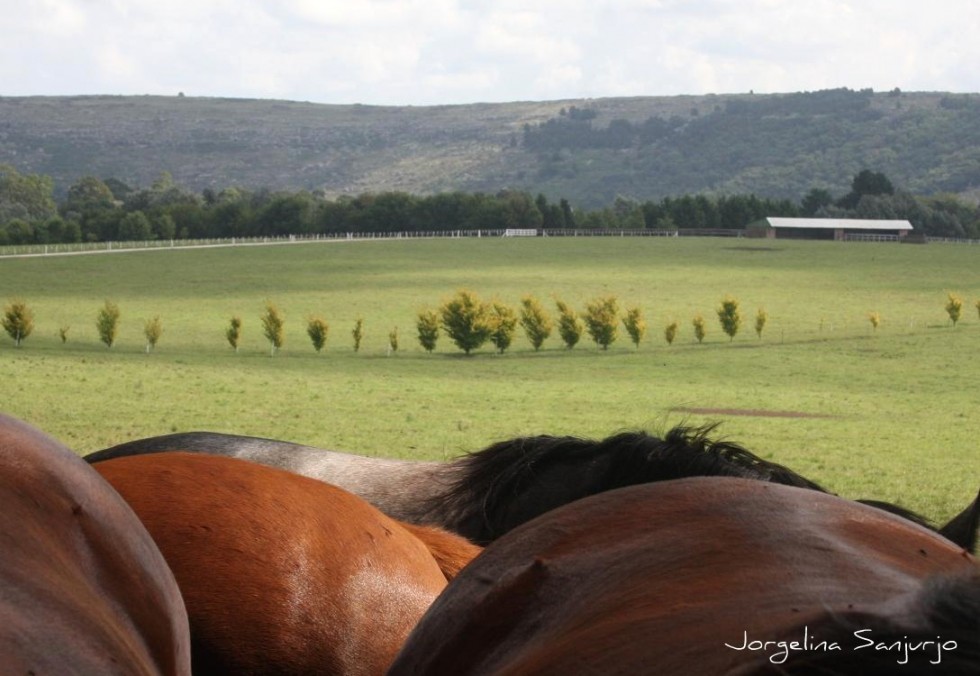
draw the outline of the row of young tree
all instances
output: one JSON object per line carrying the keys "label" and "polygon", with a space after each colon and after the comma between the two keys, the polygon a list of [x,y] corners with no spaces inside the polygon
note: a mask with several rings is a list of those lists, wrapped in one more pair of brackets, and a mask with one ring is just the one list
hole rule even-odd
{"label": "row of young tree", "polygon": [[766,217],[822,216],[832,217],[908,219],[919,233],[952,237],[980,237],[980,208],[950,196],[924,198],[897,191],[884,175],[866,169],[854,177],[850,193],[838,197],[821,188],[814,188],[798,202],[745,195],[686,195],[642,202],[620,195],[606,208],[591,210],[575,210],[567,199],[552,200],[520,190],[503,190],[494,194],[453,192],[422,196],[399,192],[368,193],[331,199],[321,192],[252,190],[230,187],[217,191],[208,188],[199,194],[181,188],[167,172],[147,188],[135,189],[118,180],[85,176],[69,187],[65,199],[56,202],[51,177],[19,174],[11,165],[0,165],[0,245],[100,241],[130,241],[351,233],[515,229],[741,229],[753,221]]}
{"label": "row of young tree", "polygon": [[[621,313],[619,301],[613,296],[599,297],[587,302],[583,311],[577,312],[561,299],[554,298],[556,312],[554,316],[534,295],[523,296],[517,309],[498,300],[485,301],[472,291],[463,289],[436,309],[424,309],[417,314],[415,327],[419,344],[426,352],[433,353],[443,332],[466,356],[489,342],[500,355],[510,348],[520,326],[535,351],[539,351],[556,330],[565,349],[572,350],[587,333],[598,348],[606,350],[618,339],[620,323],[636,348],[647,336],[647,323],[639,306],[626,307]],[[16,300],[6,305],[0,324],[18,348],[34,331],[34,312],[24,301]],[[270,344],[270,353],[273,357],[285,342],[285,316],[277,305],[268,301],[260,320],[263,334]],[[117,304],[107,299],[96,314],[95,325],[101,342],[110,348],[116,343],[121,314]],[[715,310],[722,332],[732,341],[742,328],[743,318],[739,300],[726,295]],[[330,325],[321,315],[309,315],[305,329],[314,350],[318,353],[326,348]],[[158,315],[143,322],[146,353],[154,350],[163,333],[163,323]],[[231,347],[238,353],[243,333],[243,319],[238,315],[231,317],[224,336]],[[961,320],[964,301],[958,294],[949,292],[944,308],[954,326]],[[359,352],[365,333],[364,319],[358,317],[350,333],[354,351]],[[700,313],[691,320],[694,338],[701,344],[707,334],[707,322]],[[753,328],[760,340],[768,321],[768,313],[760,307],[755,314]],[[672,320],[663,327],[663,336],[668,345],[673,344],[680,329],[679,321]],[[397,325],[388,332],[388,356],[399,350],[399,331]],[[880,312],[870,312],[868,318],[875,332],[881,323]],[[57,332],[63,344],[67,342],[70,326],[62,325]],[[980,316],[980,299],[974,304]]]}

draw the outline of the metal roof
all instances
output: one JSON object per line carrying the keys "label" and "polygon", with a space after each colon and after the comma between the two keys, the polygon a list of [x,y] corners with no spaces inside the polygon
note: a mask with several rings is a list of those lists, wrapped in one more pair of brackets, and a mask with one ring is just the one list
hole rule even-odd
{"label": "metal roof", "polygon": [[769,217],[762,220],[764,223],[773,228],[804,228],[837,229],[886,230],[896,230],[909,231],[914,228],[908,220],[848,219],[812,218],[799,218]]}

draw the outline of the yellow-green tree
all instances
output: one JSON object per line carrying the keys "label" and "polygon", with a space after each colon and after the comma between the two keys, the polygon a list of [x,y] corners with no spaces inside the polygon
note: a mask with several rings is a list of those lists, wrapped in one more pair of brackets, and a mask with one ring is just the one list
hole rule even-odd
{"label": "yellow-green tree", "polygon": [[159,316],[156,316],[146,321],[143,328],[146,344],[145,350],[147,354],[155,348],[163,332],[162,323]]}
{"label": "yellow-green tree", "polygon": [[673,321],[666,325],[664,332],[664,336],[666,341],[668,345],[672,345],[676,337],[678,331],[679,325],[677,321]]}
{"label": "yellow-green tree", "polygon": [[34,327],[34,312],[25,302],[18,300],[10,302],[5,309],[2,324],[3,328],[14,341],[16,346],[20,346],[22,341],[28,337],[32,332]]}
{"label": "yellow-green tree", "polygon": [[501,355],[512,345],[518,322],[517,314],[512,308],[499,301],[494,301],[489,305],[488,314],[488,320],[491,329],[490,340]]}
{"label": "yellow-green tree", "polygon": [[351,332],[353,340],[353,348],[355,352],[359,352],[359,351],[364,334],[364,322],[363,318],[356,318],[354,327]]}
{"label": "yellow-green tree", "polygon": [[647,326],[642,314],[641,307],[634,307],[628,309],[622,321],[627,332],[634,345],[638,348],[640,343],[646,334]]}
{"label": "yellow-green tree", "polygon": [[880,324],[881,320],[881,316],[879,312],[874,311],[869,313],[868,318],[871,324],[874,332],[876,331]]}
{"label": "yellow-green tree", "polygon": [[618,331],[618,319],[619,311],[618,302],[614,296],[607,296],[594,299],[586,304],[586,309],[583,315],[583,321],[590,336],[597,345],[605,351],[616,340]]}
{"label": "yellow-green tree", "polygon": [[110,349],[113,345],[117,335],[120,316],[120,311],[117,305],[113,301],[106,300],[103,306],[97,314],[96,323],[97,330],[101,341]]}
{"label": "yellow-green tree", "polygon": [[948,295],[948,299],[945,308],[954,326],[960,320],[963,305],[963,301],[957,294],[950,292]]}
{"label": "yellow-green tree", "polygon": [[540,349],[544,341],[550,336],[553,326],[553,322],[545,309],[537,299],[530,295],[522,297],[521,308],[520,323],[535,351]]}
{"label": "yellow-green tree", "polygon": [[692,322],[694,329],[694,333],[698,343],[702,343],[706,335],[706,323],[704,318],[701,314],[697,314],[693,319]]}
{"label": "yellow-green tree", "polygon": [[321,316],[312,316],[308,318],[306,331],[316,352],[320,353],[327,341],[329,330],[329,324]]}
{"label": "yellow-green tree", "polygon": [[454,297],[444,303],[440,310],[440,317],[443,330],[464,353],[468,355],[490,339],[492,329],[489,319],[488,306],[474,292],[464,289],[458,291]]}
{"label": "yellow-green tree", "polygon": [[768,319],[768,315],[764,308],[759,308],[756,314],[754,327],[758,337],[760,339]]}
{"label": "yellow-green tree", "polygon": [[388,354],[390,355],[392,353],[397,352],[399,346],[398,327],[396,326],[390,331],[388,335],[389,343],[389,349]]}
{"label": "yellow-green tree", "polygon": [[435,349],[439,334],[439,316],[434,310],[426,309],[418,313],[416,325],[418,334],[419,343],[426,351],[430,353]]}
{"label": "yellow-green tree", "polygon": [[741,317],[739,309],[739,301],[731,296],[725,296],[717,310],[717,314],[723,331],[729,336],[731,341],[738,332],[741,324]]}
{"label": "yellow-green tree", "polygon": [[567,349],[572,349],[580,340],[584,329],[584,325],[579,315],[575,312],[563,301],[556,299],[556,303],[559,313],[558,326],[559,334]]}
{"label": "yellow-green tree", "polygon": [[270,353],[273,357],[277,350],[281,348],[284,343],[284,316],[278,307],[271,302],[267,302],[264,314],[260,317],[263,328],[263,332],[265,336],[270,343]]}
{"label": "yellow-green tree", "polygon": [[239,346],[241,336],[242,322],[241,318],[237,316],[233,316],[230,320],[230,324],[225,332],[225,336],[231,346],[237,354]]}

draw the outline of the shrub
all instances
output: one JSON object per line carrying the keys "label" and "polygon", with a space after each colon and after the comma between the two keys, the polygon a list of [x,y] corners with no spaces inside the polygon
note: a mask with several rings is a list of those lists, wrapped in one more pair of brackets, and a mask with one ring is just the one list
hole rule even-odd
{"label": "shrub", "polygon": [[490,338],[492,331],[488,316],[488,308],[475,293],[467,290],[461,290],[441,307],[440,312],[442,327],[457,346],[469,355],[471,351],[480,347]]}
{"label": "shrub", "polygon": [[270,343],[270,355],[274,356],[277,350],[281,348],[284,342],[284,316],[276,305],[270,302],[266,302],[266,312],[261,316],[261,320],[263,327],[263,333]]}
{"label": "shrub", "polygon": [[755,318],[755,330],[759,339],[760,339],[768,319],[768,314],[763,308],[759,308]]}
{"label": "shrub", "polygon": [[158,315],[144,323],[144,335],[146,339],[146,352],[147,354],[154,349],[162,334],[162,323]]}
{"label": "shrub", "polygon": [[695,336],[699,344],[702,343],[706,335],[706,323],[704,318],[700,313],[693,318],[692,322]]}
{"label": "shrub", "polygon": [[329,330],[329,325],[322,317],[316,316],[312,316],[308,319],[307,326],[307,334],[310,338],[312,345],[317,353],[321,352],[326,343]]}
{"label": "shrub", "polygon": [[875,311],[869,313],[868,317],[874,331],[876,331],[879,326],[881,321],[881,317],[879,312]]}
{"label": "shrub", "polygon": [[233,316],[230,320],[230,324],[225,333],[226,338],[231,346],[238,353],[239,345],[241,334],[242,322],[241,318],[237,316]]}
{"label": "shrub", "polygon": [[641,341],[645,335],[647,327],[645,321],[642,316],[642,311],[640,307],[629,308],[623,320],[623,324],[633,343],[638,348]]}
{"label": "shrub", "polygon": [[439,335],[439,319],[438,314],[433,310],[427,309],[418,313],[416,325],[418,334],[419,343],[427,352],[431,353],[435,348]]}
{"label": "shrub", "polygon": [[572,349],[579,341],[584,330],[584,324],[578,315],[564,302],[556,299],[556,304],[559,311],[559,318],[558,322],[559,334],[563,341],[567,349]]}
{"label": "shrub", "polygon": [[19,347],[22,341],[28,337],[32,332],[34,327],[34,313],[24,301],[14,300],[6,307],[2,321],[2,325],[5,330],[15,342],[15,345]]}
{"label": "shrub", "polygon": [[399,346],[398,335],[398,330],[397,326],[392,329],[388,336],[389,340],[389,355],[394,352],[397,352]]}
{"label": "shrub", "polygon": [[355,325],[351,333],[353,340],[353,348],[355,352],[359,352],[364,333],[363,328],[364,322],[363,318],[358,317],[355,321]]}
{"label": "shrub", "polygon": [[512,308],[498,301],[490,303],[488,320],[491,327],[490,340],[501,355],[512,343],[518,322],[518,317]]}
{"label": "shrub", "polygon": [[960,318],[963,304],[962,299],[957,295],[951,292],[948,295],[948,299],[945,308],[954,326],[956,325]]}
{"label": "shrub", "polygon": [[722,301],[720,306],[717,310],[717,314],[723,331],[729,336],[731,341],[738,332],[741,324],[741,318],[739,310],[739,302],[734,298],[730,296],[726,296]]}
{"label": "shrub", "polygon": [[616,340],[618,331],[618,303],[615,297],[610,296],[598,298],[586,304],[586,310],[583,317],[586,328],[595,343],[605,351]]}
{"label": "shrub", "polygon": [[68,333],[70,329],[70,325],[64,325],[59,328],[58,335],[63,345],[67,342]]}
{"label": "shrub", "polygon": [[116,304],[106,299],[103,306],[97,314],[96,325],[100,340],[110,349],[113,345],[116,338],[120,316],[120,310]]}
{"label": "shrub", "polygon": [[664,334],[665,339],[668,345],[672,345],[676,337],[679,326],[678,321],[673,321],[665,327]]}
{"label": "shrub", "polygon": [[550,336],[553,326],[551,318],[538,300],[531,296],[525,296],[521,301],[522,305],[520,323],[535,351],[539,350],[545,340]]}

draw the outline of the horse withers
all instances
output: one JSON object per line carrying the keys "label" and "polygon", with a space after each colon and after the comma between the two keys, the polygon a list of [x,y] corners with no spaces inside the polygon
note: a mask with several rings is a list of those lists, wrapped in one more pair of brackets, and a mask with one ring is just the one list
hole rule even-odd
{"label": "horse withers", "polygon": [[447,587],[418,624],[389,671],[390,676],[497,674],[543,675],[656,673],[661,675],[778,673],[863,674],[925,673],[936,674],[980,674],[980,568],[975,557],[937,534],[885,511],[812,490],[739,478],[699,477],[634,486],[606,492],[558,508],[498,538]]}
{"label": "horse withers", "polygon": [[187,606],[191,631],[194,676],[205,674],[382,674],[419,618],[452,577],[481,550],[462,538],[432,527],[405,526],[349,492],[317,480],[251,462],[213,455],[170,452],[111,459],[92,465],[130,503],[156,541],[173,570]]}
{"label": "horse withers", "polygon": [[127,504],[93,469],[69,449],[21,421],[0,414],[0,663],[3,674],[113,675],[155,675],[184,676],[190,674],[190,643],[187,615],[174,577],[149,534]]}

